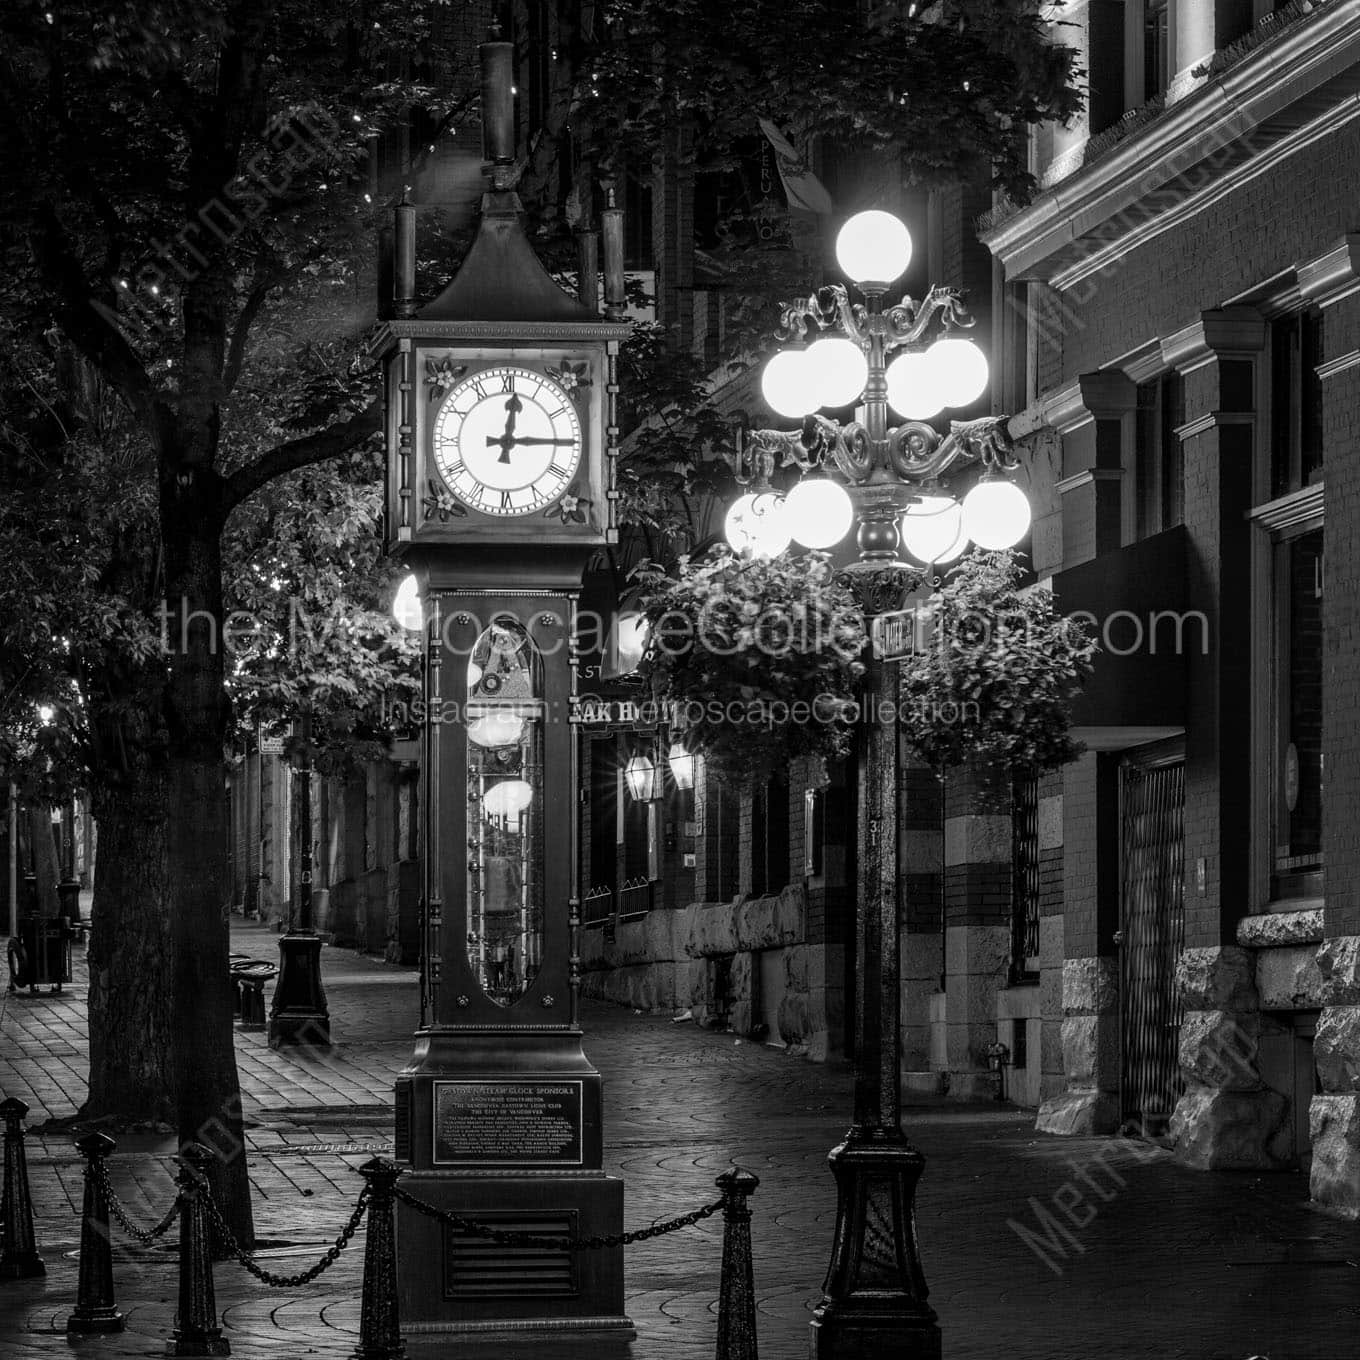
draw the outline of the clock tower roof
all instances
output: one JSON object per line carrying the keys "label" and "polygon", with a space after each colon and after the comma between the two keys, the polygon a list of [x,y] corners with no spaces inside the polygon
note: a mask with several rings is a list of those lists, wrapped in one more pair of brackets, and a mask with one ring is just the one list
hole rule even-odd
{"label": "clock tower roof", "polygon": [[544,269],[524,232],[521,202],[512,190],[492,190],[483,196],[480,224],[474,241],[456,274],[442,292],[416,314],[421,321],[458,321],[495,323],[548,322],[606,322],[556,283]]}

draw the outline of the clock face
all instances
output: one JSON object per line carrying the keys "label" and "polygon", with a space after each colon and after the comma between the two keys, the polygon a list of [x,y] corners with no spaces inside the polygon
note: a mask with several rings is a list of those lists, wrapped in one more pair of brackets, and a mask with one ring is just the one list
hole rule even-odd
{"label": "clock face", "polygon": [[442,402],[433,426],[433,458],[448,488],[471,509],[493,516],[523,516],[547,507],[568,489],[581,461],[582,437],[579,417],[568,394],[548,376],[519,366],[496,366],[478,371],[454,385]]}

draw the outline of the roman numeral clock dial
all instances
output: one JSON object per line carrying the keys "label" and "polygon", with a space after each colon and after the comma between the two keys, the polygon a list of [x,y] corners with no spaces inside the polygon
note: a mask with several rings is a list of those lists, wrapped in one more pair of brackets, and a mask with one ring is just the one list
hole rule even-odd
{"label": "roman numeral clock dial", "polygon": [[486,515],[510,517],[527,515],[546,508],[567,491],[579,467],[582,454],[581,422],[567,393],[547,376],[522,367],[498,366],[471,374],[452,388],[441,403],[433,425],[432,449],[435,465],[452,493],[469,508]]}

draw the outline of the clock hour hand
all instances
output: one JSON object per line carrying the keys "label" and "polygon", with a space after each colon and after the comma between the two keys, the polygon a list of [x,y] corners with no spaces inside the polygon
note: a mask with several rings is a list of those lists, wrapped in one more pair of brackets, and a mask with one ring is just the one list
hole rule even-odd
{"label": "clock hour hand", "polygon": [[487,436],[488,447],[499,445],[505,447],[507,454],[509,445],[535,445],[539,446],[550,445],[571,445],[574,441],[569,438],[554,438],[526,436],[493,437]]}

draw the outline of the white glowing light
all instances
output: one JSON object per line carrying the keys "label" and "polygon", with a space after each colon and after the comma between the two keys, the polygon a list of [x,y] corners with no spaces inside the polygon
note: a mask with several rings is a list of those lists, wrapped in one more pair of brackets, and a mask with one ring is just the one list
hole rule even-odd
{"label": "white glowing light", "polygon": [[512,713],[495,713],[477,719],[470,724],[467,731],[469,741],[484,748],[497,748],[517,744],[523,735],[524,719]]}
{"label": "white glowing light", "polygon": [[786,549],[791,541],[782,498],[771,491],[756,495],[746,494],[739,498],[728,512],[725,523],[725,533],[728,542],[736,552],[749,552],[756,556],[773,557]]}
{"label": "white glowing light", "polygon": [[857,401],[863,392],[868,378],[868,361],[859,346],[846,337],[829,337],[815,341],[803,355],[804,373],[810,379],[818,406],[832,408],[848,406]]}
{"label": "white glowing light", "polygon": [[973,341],[960,338],[945,338],[933,344],[926,353],[933,388],[938,391],[945,405],[957,408],[969,406],[980,398],[986,389],[989,377],[988,364],[985,356]]}
{"label": "white glowing light", "polygon": [[919,561],[929,564],[943,564],[953,561],[963,553],[970,541],[963,527],[963,508],[953,497],[926,495],[918,502],[908,506],[903,516],[901,528],[903,546]]}
{"label": "white glowing light", "polygon": [[861,284],[868,283],[889,284],[905,273],[911,261],[913,249],[910,233],[903,222],[891,214],[880,210],[870,210],[856,214],[845,223],[838,234],[835,246],[836,257],[841,270],[853,281]]}
{"label": "white glowing light", "polygon": [[423,611],[417,579],[414,574],[408,574],[399,585],[392,607],[393,616],[401,627],[414,631],[420,630],[424,625]]}
{"label": "white glowing light", "polygon": [[788,418],[799,419],[817,408],[818,400],[806,361],[807,350],[785,349],[774,355],[766,364],[761,377],[761,391],[766,402],[773,411]]}
{"label": "white glowing light", "polygon": [[1031,510],[1028,499],[1020,488],[1013,483],[999,479],[987,479],[979,482],[965,497],[963,504],[964,530],[971,539],[984,549],[997,550],[1013,547],[1023,539],[1031,523]]}
{"label": "white glowing light", "polygon": [[935,384],[933,368],[925,352],[905,352],[896,357],[888,366],[885,374],[889,404],[898,414],[909,420],[929,420],[941,411],[945,403]]}
{"label": "white glowing light", "polygon": [[843,540],[853,521],[853,506],[844,488],[826,477],[805,479],[792,488],[784,502],[785,525],[794,540],[814,550],[828,548]]}
{"label": "white glowing light", "polygon": [[528,782],[520,779],[512,779],[495,784],[487,789],[482,799],[482,808],[491,815],[505,818],[516,817],[527,809],[533,800],[533,788]]}

